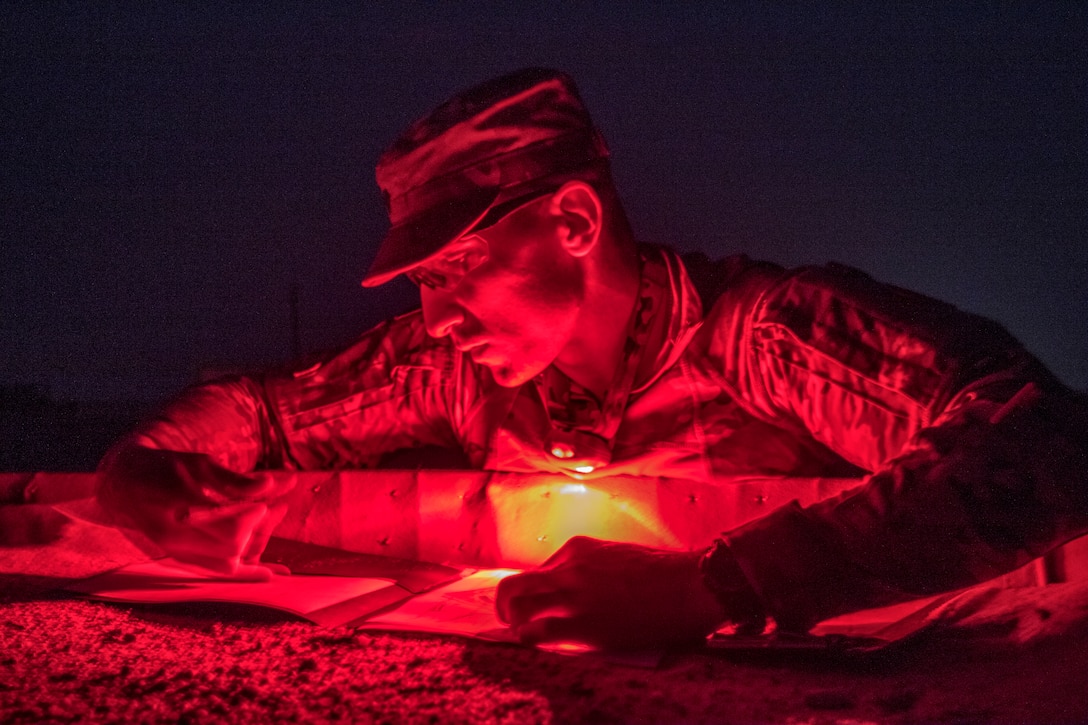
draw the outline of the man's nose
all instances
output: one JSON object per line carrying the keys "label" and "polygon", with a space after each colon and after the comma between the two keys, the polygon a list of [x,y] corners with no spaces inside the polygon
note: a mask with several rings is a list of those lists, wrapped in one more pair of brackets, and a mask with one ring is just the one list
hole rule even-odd
{"label": "man's nose", "polygon": [[426,330],[430,336],[437,338],[445,337],[464,321],[464,313],[448,293],[438,290],[433,290],[421,288],[421,300]]}

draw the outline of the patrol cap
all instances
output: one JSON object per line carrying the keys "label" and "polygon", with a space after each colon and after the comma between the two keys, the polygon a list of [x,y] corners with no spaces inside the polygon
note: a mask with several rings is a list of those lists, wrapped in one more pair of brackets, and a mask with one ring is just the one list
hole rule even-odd
{"label": "patrol cap", "polygon": [[529,68],[493,79],[456,95],[413,124],[381,155],[376,168],[376,177],[392,223],[362,284],[368,287],[377,286],[429,259],[485,219],[489,210],[505,201],[556,188],[573,172],[608,157],[607,145],[593,124],[570,76],[556,70]]}

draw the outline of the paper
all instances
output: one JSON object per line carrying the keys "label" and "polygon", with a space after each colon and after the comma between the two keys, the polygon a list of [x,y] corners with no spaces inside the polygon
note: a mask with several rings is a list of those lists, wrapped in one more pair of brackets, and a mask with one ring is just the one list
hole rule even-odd
{"label": "paper", "polygon": [[336,626],[409,597],[412,593],[398,586],[392,579],[327,576],[273,574],[269,581],[243,581],[205,576],[171,564],[170,560],[156,560],[123,567],[70,585],[68,589],[99,599],[138,603],[227,602],[269,607],[289,612],[326,626]]}
{"label": "paper", "polygon": [[208,573],[198,573],[166,559],[134,563],[69,585],[68,590],[99,599],[138,603],[228,602],[269,607],[292,613],[326,627],[342,626],[378,612],[440,584],[461,579],[461,570],[436,564],[355,553],[333,548],[274,538],[268,544],[262,561],[279,564],[291,570],[291,575],[273,574],[268,582],[241,581]]}
{"label": "paper", "polygon": [[509,641],[516,641],[510,629],[497,618],[495,606],[495,594],[498,582],[505,577],[519,572],[511,569],[478,570],[459,580],[410,599],[394,609],[357,623],[363,629],[386,629],[404,631],[423,631]]}
{"label": "paper", "polygon": [[69,589],[98,599],[137,603],[228,602],[264,606],[289,612],[326,626],[352,625],[367,629],[417,631],[514,641],[512,634],[495,614],[495,594],[498,581],[518,570],[503,569],[467,571],[464,577],[416,596],[390,578],[313,575],[273,575],[269,581],[257,582],[205,576],[172,564],[170,560],[155,560],[125,567],[75,583]]}

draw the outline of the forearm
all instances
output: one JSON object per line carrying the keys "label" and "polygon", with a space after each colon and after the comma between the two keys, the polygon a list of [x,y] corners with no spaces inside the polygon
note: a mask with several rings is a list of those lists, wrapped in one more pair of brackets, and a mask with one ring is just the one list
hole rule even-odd
{"label": "forearm", "polygon": [[822,619],[845,612],[882,605],[975,584],[1016,568],[1051,548],[1088,531],[1088,416],[1084,402],[1048,377],[1004,375],[966,387],[934,424],[920,431],[898,456],[871,476],[864,487],[805,509],[793,504],[726,535],[739,564],[780,624],[801,630]]}
{"label": "forearm", "polygon": [[164,407],[158,414],[141,424],[121,445],[139,445],[147,448],[205,454],[222,467],[241,472],[265,466],[275,437],[259,382],[249,377],[236,377],[213,382],[188,389]]}
{"label": "forearm", "polygon": [[115,523],[127,530],[135,543],[153,556],[167,554],[185,562],[232,575],[256,565],[264,545],[287,510],[282,496],[287,490],[266,473],[250,471],[267,464],[269,438],[262,397],[251,380],[240,378],[222,381],[190,389],[110,450],[100,466],[98,499],[104,509],[113,515]]}
{"label": "forearm", "polygon": [[820,442],[850,462],[873,473],[862,487],[807,509],[789,506],[725,535],[737,562],[780,623],[799,629],[832,615],[961,587],[999,575],[1088,529],[1088,417],[1083,400],[1064,387],[1000,325],[933,299],[881,284],[854,270],[831,266],[752,278],[716,309],[716,346],[725,384],[754,414]]}
{"label": "forearm", "polygon": [[[108,509],[120,514],[131,511],[137,502],[150,500],[191,501],[213,498],[230,498],[230,491],[217,491],[224,486],[223,472],[246,473],[264,464],[272,443],[268,418],[256,383],[248,378],[235,378],[190,388],[112,447],[100,465],[99,501]],[[202,472],[207,480],[195,480]]]}

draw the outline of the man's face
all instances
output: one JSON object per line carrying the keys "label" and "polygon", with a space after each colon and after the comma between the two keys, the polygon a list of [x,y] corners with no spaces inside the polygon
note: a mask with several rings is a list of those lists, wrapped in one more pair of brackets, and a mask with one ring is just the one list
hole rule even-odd
{"label": "man's face", "polygon": [[408,274],[420,283],[423,313],[428,333],[435,337],[450,336],[455,346],[489,369],[498,383],[509,388],[526,383],[555,360],[574,333],[584,289],[581,268],[560,242],[561,218],[549,210],[550,194],[522,206],[485,230],[464,236],[449,246],[442,256],[425,264]]}

